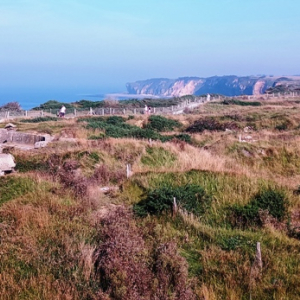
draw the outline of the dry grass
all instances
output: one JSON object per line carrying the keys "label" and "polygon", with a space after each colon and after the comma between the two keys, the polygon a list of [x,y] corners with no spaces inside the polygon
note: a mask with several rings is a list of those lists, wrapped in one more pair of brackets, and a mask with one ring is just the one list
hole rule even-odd
{"label": "dry grass", "polygon": [[[190,145],[183,142],[151,142],[134,139],[110,139],[90,141],[86,139],[94,132],[85,128],[74,119],[49,122],[45,125],[17,123],[21,131],[50,131],[57,138],[49,147],[28,152],[14,149],[13,153],[19,162],[41,161],[48,164],[46,169],[32,169],[23,173],[13,174],[10,178],[26,178],[32,181],[34,188],[19,195],[0,206],[0,299],[110,299],[132,299],[123,295],[137,295],[137,286],[141,295],[144,288],[149,299],[154,295],[163,299],[193,299],[192,290],[201,300],[238,299],[249,299],[251,290],[252,299],[299,299],[299,261],[300,240],[289,235],[285,221],[280,223],[264,215],[263,227],[240,230],[231,227],[226,218],[226,208],[236,204],[243,205],[247,204],[252,195],[265,186],[281,186],[289,199],[290,225],[292,229],[300,225],[300,196],[295,192],[300,182],[300,161],[299,142],[300,106],[296,102],[273,101],[260,107],[242,107],[209,103],[198,108],[199,114],[172,116],[186,127],[203,116],[223,117],[240,119],[241,129],[228,132],[205,132],[193,134],[194,145]],[[180,211],[180,216],[172,218],[168,215],[140,220],[127,213],[116,215],[118,208],[125,203],[137,203],[149,187],[154,188],[162,182],[172,185],[199,184],[213,196],[213,203],[206,215],[198,218]],[[263,265],[262,277],[257,279],[250,290],[250,275],[257,240],[261,242]],[[159,164],[143,163],[143,157],[153,155],[149,149],[162,153]],[[127,122],[141,127],[148,117],[142,116]],[[245,133],[243,128],[247,125],[247,116],[258,129]],[[126,179],[126,164],[132,164],[133,177]],[[253,136],[251,141],[239,143],[239,134]],[[112,284],[108,289],[99,289],[105,283],[98,278],[108,278]],[[280,131],[274,127],[287,120],[288,128]],[[187,279],[187,263],[179,254],[186,253],[191,278]]]}

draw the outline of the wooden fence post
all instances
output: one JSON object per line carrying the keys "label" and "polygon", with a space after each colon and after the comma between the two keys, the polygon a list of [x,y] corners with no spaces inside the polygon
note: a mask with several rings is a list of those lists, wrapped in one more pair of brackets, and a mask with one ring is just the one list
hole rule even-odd
{"label": "wooden fence post", "polygon": [[132,165],[128,164],[126,166],[126,174],[127,180],[131,175],[131,166]]}
{"label": "wooden fence post", "polygon": [[172,210],[173,216],[176,216],[178,209],[177,202],[175,197],[173,197],[173,205]]}

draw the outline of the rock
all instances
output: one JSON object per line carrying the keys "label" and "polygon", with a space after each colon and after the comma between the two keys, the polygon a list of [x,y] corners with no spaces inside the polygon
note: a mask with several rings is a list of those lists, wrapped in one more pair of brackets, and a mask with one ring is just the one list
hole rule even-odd
{"label": "rock", "polygon": [[7,124],[6,124],[4,128],[7,129],[11,129],[16,128],[16,125],[12,124],[13,123],[9,123]]}
{"label": "rock", "polygon": [[0,153],[0,174],[3,174],[8,173],[14,171],[14,169],[16,165],[14,161],[14,157],[10,154],[8,154]]}
{"label": "rock", "polygon": [[38,141],[40,142],[36,142],[34,145],[35,150],[36,149],[39,148],[43,148],[47,146],[48,142],[46,141]]}

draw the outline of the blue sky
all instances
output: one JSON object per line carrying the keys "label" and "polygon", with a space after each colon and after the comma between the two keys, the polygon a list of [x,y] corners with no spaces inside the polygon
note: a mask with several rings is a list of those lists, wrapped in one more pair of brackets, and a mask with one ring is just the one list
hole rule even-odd
{"label": "blue sky", "polygon": [[300,0],[184,0],[154,0],[148,1],[138,0],[83,0],[0,0],[0,89],[31,88],[45,88],[54,89],[75,88],[83,92],[124,92],[126,82],[159,77],[175,78],[186,76],[207,77],[217,75],[250,75],[263,74],[286,75],[300,74],[300,41],[299,37],[300,23],[299,13],[300,7]]}

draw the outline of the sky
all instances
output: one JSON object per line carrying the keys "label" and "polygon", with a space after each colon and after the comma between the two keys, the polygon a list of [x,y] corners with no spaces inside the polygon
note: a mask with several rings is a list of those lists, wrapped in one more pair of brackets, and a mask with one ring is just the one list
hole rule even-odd
{"label": "sky", "polygon": [[175,78],[187,76],[207,77],[217,75],[293,75],[300,74],[300,20],[299,16],[300,0],[153,0],[149,1],[138,0],[0,0],[0,90],[8,91],[30,89],[47,89],[54,91],[73,89],[81,93],[121,92],[126,91],[125,83],[152,78]]}

